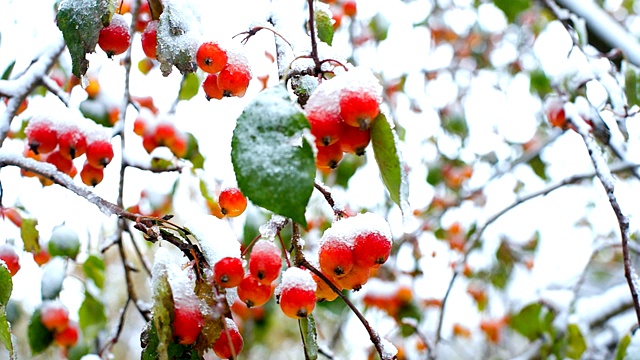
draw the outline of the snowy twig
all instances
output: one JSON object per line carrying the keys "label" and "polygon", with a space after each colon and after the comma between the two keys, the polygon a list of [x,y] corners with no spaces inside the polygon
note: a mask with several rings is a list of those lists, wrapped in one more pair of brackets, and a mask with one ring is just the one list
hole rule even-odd
{"label": "snowy twig", "polygon": [[61,53],[65,46],[64,40],[60,37],[57,43],[52,44],[26,71],[17,78],[12,80],[0,80],[0,96],[10,97],[6,109],[0,117],[0,148],[8,134],[11,122],[21,104],[26,98],[41,82],[57,58]]}
{"label": "snowy twig", "polygon": [[333,211],[335,216],[338,220],[348,216],[344,209],[338,207],[332,197],[330,189],[325,186],[317,181],[314,182],[314,187],[323,195],[325,199],[331,207]]}
{"label": "snowy twig", "polygon": [[[532,193],[520,198],[504,208],[489,218],[478,230],[473,233],[473,237],[467,241],[463,257],[459,263],[464,265],[471,250],[476,247],[481,240],[483,234],[487,227],[511,210],[524,203],[535,198],[546,195],[567,185],[576,184],[585,180],[591,179],[597,175],[597,171],[585,174],[574,175],[548,187]],[[436,344],[440,341],[445,309],[450,292],[458,276],[461,272],[460,267],[456,267],[442,301],[441,311],[439,316],[438,325],[436,333]],[[638,168],[640,164],[623,163],[614,164],[608,171],[612,173],[617,173],[624,172]]]}
{"label": "snowy twig", "polygon": [[114,346],[117,342],[123,330],[126,316],[126,312],[130,303],[132,302],[132,298],[128,297],[126,302],[120,312],[119,320],[114,333],[105,343],[99,352],[101,356],[102,356]]}
{"label": "snowy twig", "polygon": [[63,104],[67,107],[69,106],[69,94],[65,90],[61,88],[55,80],[48,76],[44,76],[42,79],[42,85],[50,92],[58,97]]}
{"label": "snowy twig", "polygon": [[315,66],[314,73],[319,74],[321,73],[321,63],[319,59],[318,52],[316,34],[315,30],[314,9],[314,0],[308,0],[309,15],[309,19],[308,21],[310,33],[311,43],[311,58],[313,59]]}
{"label": "snowy twig", "polygon": [[[558,4],[585,20],[588,27],[604,41],[613,48],[620,49],[624,54],[627,60],[636,66],[640,66],[640,44],[635,36],[626,30],[621,24],[617,22],[592,0],[557,0]],[[545,3],[553,3],[553,0],[545,0]]]}
{"label": "snowy twig", "polygon": [[587,148],[589,155],[594,166],[597,177],[604,188],[608,198],[611,207],[614,212],[618,222],[621,238],[623,257],[624,270],[625,274],[631,294],[639,326],[640,324],[640,299],[638,289],[637,275],[632,267],[628,243],[629,243],[629,223],[627,218],[622,212],[614,193],[614,179],[603,157],[599,153],[599,148],[594,139],[590,134],[590,128],[578,113],[572,103],[564,104],[567,117],[575,127],[577,132],[580,134]]}

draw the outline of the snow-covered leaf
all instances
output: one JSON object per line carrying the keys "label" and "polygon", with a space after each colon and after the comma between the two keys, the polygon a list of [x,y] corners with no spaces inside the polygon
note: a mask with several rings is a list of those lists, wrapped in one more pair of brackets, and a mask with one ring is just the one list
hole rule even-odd
{"label": "snow-covered leaf", "polygon": [[58,256],[67,257],[71,259],[75,259],[79,253],[80,247],[80,240],[76,231],[72,228],[66,225],[58,225],[53,230],[48,245],[48,249],[51,256]]}
{"label": "snow-covered leaf", "polygon": [[317,334],[314,319],[312,313],[308,317],[299,319],[299,325],[303,341],[305,353],[306,354],[305,358],[310,360],[314,360],[318,358],[318,353]]}
{"label": "snow-covered leaf", "polygon": [[157,250],[155,262],[153,268],[153,306],[152,311],[153,315],[151,327],[154,327],[157,334],[158,341],[156,351],[159,359],[168,359],[168,348],[173,339],[172,326],[172,321],[174,309],[174,303],[172,289],[169,281],[170,271],[169,267],[170,256],[167,249],[161,248]]}
{"label": "snow-covered leaf", "polygon": [[408,195],[404,188],[406,187],[403,180],[402,168],[396,141],[396,137],[389,123],[384,115],[381,112],[376,119],[371,125],[371,141],[376,161],[380,170],[380,174],[392,200],[400,206],[406,201]]}
{"label": "snow-covered leaf", "polygon": [[41,321],[41,316],[40,309],[36,309],[32,315],[28,327],[28,336],[29,344],[31,349],[32,355],[36,355],[43,352],[53,341],[53,333],[44,326]]}
{"label": "snow-covered leaf", "polygon": [[72,68],[73,74],[79,78],[85,74],[88,70],[89,62],[86,58],[86,54],[95,51],[95,47],[98,41],[100,31],[104,25],[108,24],[113,13],[112,0],[98,0],[90,1],[64,0],[60,2],[56,18],[58,27],[61,31],[70,53],[72,60]]}
{"label": "snow-covered leaf", "polygon": [[39,238],[39,233],[36,227],[38,223],[37,219],[31,219],[23,218],[22,222],[20,227],[21,235],[24,245],[24,250],[28,252],[37,253],[40,251]]}
{"label": "snow-covered leaf", "polygon": [[159,18],[157,33],[157,58],[160,63],[160,68],[163,76],[167,76],[171,73],[173,65],[183,74],[195,72],[197,65],[195,60],[195,56],[199,43],[198,39],[200,35],[199,31],[195,29],[199,23],[199,17],[189,5],[185,2],[171,1],[173,2],[164,2],[165,7]]}
{"label": "snow-covered leaf", "polygon": [[55,299],[61,291],[63,282],[66,275],[66,261],[61,257],[54,257],[42,268],[41,291],[42,299],[47,300]]}
{"label": "snow-covered leaf", "polygon": [[290,218],[306,227],[305,210],[313,189],[316,169],[314,156],[311,146],[303,136],[303,132],[309,128],[309,123],[303,114],[291,101],[285,88],[280,85],[261,92],[246,108],[238,120],[233,134],[231,155],[238,185],[244,195],[255,204],[280,215]]}

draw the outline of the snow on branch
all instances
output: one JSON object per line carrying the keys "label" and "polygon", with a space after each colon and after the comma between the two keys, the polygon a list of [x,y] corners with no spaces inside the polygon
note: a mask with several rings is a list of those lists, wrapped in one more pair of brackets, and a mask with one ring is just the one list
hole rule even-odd
{"label": "snow on branch", "polygon": [[626,57],[628,61],[637,66],[640,66],[640,44],[635,37],[624,28],[621,24],[617,22],[592,0],[557,0],[558,4],[585,20],[589,28],[609,45],[614,48],[620,49]]}

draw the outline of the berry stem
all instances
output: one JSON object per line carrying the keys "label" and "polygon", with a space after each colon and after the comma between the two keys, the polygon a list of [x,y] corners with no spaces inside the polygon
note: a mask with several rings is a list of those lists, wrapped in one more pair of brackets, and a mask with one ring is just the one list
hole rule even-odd
{"label": "berry stem", "polygon": [[268,30],[275,34],[275,35],[279,37],[289,45],[289,47],[293,49],[293,48],[290,42],[279,33],[275,30],[269,27],[261,26],[256,26],[249,30],[244,32],[239,33],[233,36],[232,38],[234,38],[240,35],[246,34],[246,35],[241,41],[241,43],[246,44],[251,37],[257,34],[257,32],[263,29]]}
{"label": "berry stem", "polygon": [[314,0],[307,0],[309,11],[309,18],[308,22],[310,31],[311,43],[311,57],[315,63],[314,73],[318,74],[321,73],[321,63],[319,59],[317,45],[314,17]]}
{"label": "berry stem", "polygon": [[259,233],[243,250],[241,254],[242,257],[244,257],[247,253],[253,246],[261,237],[261,236]]}
{"label": "berry stem", "polygon": [[344,209],[338,207],[335,202],[333,198],[329,189],[325,186],[317,181],[314,181],[314,187],[320,192],[321,192],[325,199],[332,208],[335,216],[337,220],[344,218],[349,216]]}
{"label": "berry stem", "polygon": [[282,253],[284,257],[287,264],[287,267],[291,267],[291,263],[289,258],[288,253],[285,249],[285,245],[280,232],[278,232],[278,236],[281,247]]}

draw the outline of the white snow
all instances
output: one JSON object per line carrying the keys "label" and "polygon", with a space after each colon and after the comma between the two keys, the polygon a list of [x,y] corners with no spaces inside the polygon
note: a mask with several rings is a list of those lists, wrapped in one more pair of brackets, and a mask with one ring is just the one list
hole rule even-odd
{"label": "white snow", "polygon": [[390,227],[386,220],[381,216],[371,212],[362,213],[333,222],[332,226],[324,232],[320,241],[320,245],[328,241],[338,241],[343,242],[352,247],[356,237],[361,234],[372,233],[378,233],[391,242],[393,241]]}
{"label": "white snow", "polygon": [[277,293],[292,288],[297,288],[301,289],[315,292],[317,285],[312,276],[310,270],[303,269],[296,267],[290,267],[286,269],[282,275],[281,283],[278,287]]}
{"label": "white snow", "polygon": [[277,214],[273,214],[271,218],[268,222],[264,224],[259,227],[259,231],[261,235],[261,238],[265,239],[269,239],[273,240],[281,229],[283,228],[288,220],[284,217]]}
{"label": "white snow", "polygon": [[212,215],[196,215],[195,215],[185,223],[185,227],[192,232],[199,242],[203,252],[209,264],[214,264],[221,259],[225,257],[241,257],[240,244],[235,233],[228,223]]}

